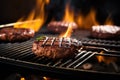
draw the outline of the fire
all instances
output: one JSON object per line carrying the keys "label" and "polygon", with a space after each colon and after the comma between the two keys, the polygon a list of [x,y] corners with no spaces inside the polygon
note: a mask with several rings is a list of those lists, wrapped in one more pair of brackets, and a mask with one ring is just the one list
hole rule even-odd
{"label": "fire", "polygon": [[[64,22],[68,22],[71,23],[74,22],[74,14],[73,10],[70,10],[70,6],[69,3],[66,5],[65,12],[63,19]],[[60,37],[70,37],[73,31],[72,26],[73,25],[69,24],[68,28],[66,32],[61,34]]]}
{"label": "fire", "polygon": [[107,25],[113,25],[114,24],[111,18],[110,17],[109,15],[104,24]]}
{"label": "fire", "polygon": [[23,77],[19,80],[25,80],[25,78]]}
{"label": "fire", "polygon": [[51,79],[47,77],[43,77],[43,80],[51,80]]}
{"label": "fire", "polygon": [[[97,56],[98,62],[105,62],[106,64],[110,64],[112,62],[116,61],[116,58],[114,57],[109,57],[101,56]],[[100,54],[104,54],[103,50],[102,52],[101,50]]]}
{"label": "fire", "polygon": [[62,37],[70,37],[72,33],[73,29],[72,31],[72,27],[73,26],[69,25],[67,31],[59,36]]}
{"label": "fire", "polygon": [[74,13],[71,9],[70,11],[70,7],[69,2],[66,6],[65,10],[65,14],[63,18],[63,21],[66,22],[74,22]]}
{"label": "fire", "polygon": [[[89,29],[87,30],[92,29],[90,28],[94,25],[101,25],[100,22],[99,23],[96,19],[96,11],[93,9],[91,9],[89,13],[85,16],[81,13],[79,13],[79,14],[76,18],[76,22],[78,25],[80,29]],[[105,21],[104,24],[105,25],[113,25],[114,24],[111,18],[110,19],[110,14]]]}
{"label": "fire", "polygon": [[[93,25],[100,25],[100,24],[96,19],[96,11],[92,8],[89,13],[85,16],[81,13],[74,19],[74,11],[72,10],[70,10],[70,8],[69,4],[67,4],[65,10],[65,14],[63,20],[63,21],[68,22],[76,22],[79,27],[79,28],[84,29],[89,29],[90,30]],[[70,24],[66,32],[65,33],[60,35],[60,37],[70,37],[72,33],[72,27]],[[113,25],[114,24],[112,20],[111,20],[109,16],[105,21],[104,25]]]}
{"label": "fire", "polygon": [[[37,1],[36,8],[35,9],[31,11],[31,13],[27,16],[29,17],[25,18],[23,17],[18,20],[14,26],[16,28],[29,28],[35,30],[36,32],[41,28],[44,23],[46,19],[44,8],[46,4],[47,4],[51,1],[47,0],[37,0],[36,3]],[[16,24],[22,22],[23,21],[27,21],[27,22],[20,24]]]}
{"label": "fire", "polygon": [[98,25],[99,24],[96,19],[96,13],[94,9],[91,9],[90,13],[85,17],[85,24],[84,22],[83,26],[88,27],[95,25]]}
{"label": "fire", "polygon": [[84,16],[81,14],[77,16],[76,21],[79,27],[83,29],[90,29],[91,27],[91,26],[95,25],[99,25],[98,21],[96,19],[96,11],[93,9],[91,9],[89,13],[87,14],[89,15]]}

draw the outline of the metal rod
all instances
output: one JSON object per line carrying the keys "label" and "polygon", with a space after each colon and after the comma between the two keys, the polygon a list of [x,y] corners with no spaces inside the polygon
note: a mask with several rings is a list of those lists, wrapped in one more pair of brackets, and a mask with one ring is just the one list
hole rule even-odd
{"label": "metal rod", "polygon": [[120,54],[120,51],[109,50],[105,48],[101,47],[88,46],[83,46],[83,49],[90,50],[91,50],[104,51],[104,52],[112,54]]}
{"label": "metal rod", "polygon": [[80,60],[85,58],[86,59],[85,57],[88,55],[91,55],[89,54],[93,52],[90,51],[86,53],[81,56],[79,57],[81,58],[79,58],[67,66],[67,68],[71,67],[71,66],[80,61],[81,62]]}
{"label": "metal rod", "polygon": [[120,55],[114,54],[109,54],[107,53],[101,54],[97,52],[96,53],[95,55],[103,56],[114,57],[120,57]]}
{"label": "metal rod", "polygon": [[112,61],[111,63],[113,66],[116,72],[120,72],[119,71],[118,65],[114,62]]}
{"label": "metal rod", "polygon": [[8,27],[16,25],[19,25],[27,23],[32,23],[38,21],[40,21],[40,19],[35,19],[37,20],[32,20],[20,22],[11,23],[7,24],[0,25],[0,28]]}
{"label": "metal rod", "polygon": [[59,66],[62,67],[71,62],[73,60],[71,59],[68,60],[64,63]]}
{"label": "metal rod", "polygon": [[83,54],[83,53],[87,53],[87,51],[82,51],[80,52],[74,57],[77,58]]}
{"label": "metal rod", "polygon": [[93,53],[83,60],[75,66],[73,67],[75,68],[79,67],[79,66],[89,59],[96,54],[94,53],[96,52]]}
{"label": "metal rod", "polygon": [[61,58],[58,62],[57,60],[57,64],[56,62],[53,66],[54,67],[60,64],[62,60]]}

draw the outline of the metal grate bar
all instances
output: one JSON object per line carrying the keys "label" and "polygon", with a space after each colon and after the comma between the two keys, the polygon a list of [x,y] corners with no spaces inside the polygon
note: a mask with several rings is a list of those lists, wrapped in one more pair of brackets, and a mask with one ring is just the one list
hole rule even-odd
{"label": "metal grate bar", "polygon": [[72,63],[67,66],[67,68],[72,67],[74,64],[74,66],[78,63],[82,62],[84,59],[87,60],[87,58],[85,58],[91,54],[93,53],[90,51],[82,55],[76,60],[72,62]]}
{"label": "metal grate bar", "polygon": [[117,57],[115,58],[120,57],[120,55],[114,54],[109,54],[107,53],[101,54],[97,52],[96,53],[95,55],[103,56],[112,57]]}
{"label": "metal grate bar", "polygon": [[61,64],[62,59],[60,59],[60,60],[56,62],[53,66],[53,67],[58,66]]}
{"label": "metal grate bar", "polygon": [[72,59],[70,59],[61,64],[60,67],[62,67],[73,62],[73,60],[76,61],[74,59],[75,59],[77,59],[81,56],[86,53],[86,51],[82,51],[75,56],[75,57],[76,58]]}
{"label": "metal grate bar", "polygon": [[76,68],[77,68],[86,61],[96,54],[95,52],[93,53],[83,60],[75,66],[73,67]]}
{"label": "metal grate bar", "polygon": [[80,39],[80,41],[81,41],[83,45],[90,46],[97,46],[102,47],[115,48],[120,48],[120,41],[118,40],[103,40],[97,39],[93,39],[83,38],[85,39]]}

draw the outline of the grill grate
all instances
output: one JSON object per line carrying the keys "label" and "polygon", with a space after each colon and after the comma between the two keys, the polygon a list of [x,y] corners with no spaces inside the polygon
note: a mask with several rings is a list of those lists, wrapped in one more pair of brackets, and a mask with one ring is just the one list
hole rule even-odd
{"label": "grill grate", "polygon": [[120,47],[120,41],[118,40],[106,40],[96,39],[92,39],[88,38],[90,39],[86,38],[81,39],[79,40],[81,41],[83,45],[92,46],[96,46],[103,47],[112,48],[119,49]]}
{"label": "grill grate", "polygon": [[[48,71],[52,72],[50,70],[54,71],[59,72],[59,70],[63,70],[63,73],[66,72],[69,74],[69,71],[73,71],[74,73],[74,71],[78,74],[80,72],[85,70],[81,70],[79,67],[93,57],[94,57],[94,55],[111,56],[120,57],[120,55],[116,54],[118,55],[112,54],[99,54],[99,52],[85,49],[81,49],[77,52],[79,52],[74,58],[70,59],[69,58],[67,59],[54,60],[45,58],[46,57],[38,57],[33,54],[31,50],[33,41],[32,39],[30,40],[25,42],[17,43],[1,43],[0,46],[0,62],[7,63],[14,65],[30,68],[35,69]],[[115,72],[111,73],[104,71],[106,72],[102,72],[102,73],[110,74],[120,75],[119,72]],[[109,42],[115,45],[116,43],[113,41]],[[85,43],[85,40],[80,40],[84,43]],[[92,71],[88,71],[88,72],[92,72],[93,73],[94,71],[90,70]],[[101,73],[101,72],[96,72],[96,70],[95,73]],[[86,44],[87,42],[88,41],[89,41],[88,39],[87,41],[86,39]],[[93,43],[89,43],[87,44],[92,44]],[[98,42],[100,41],[96,40],[94,41],[99,41]],[[119,42],[120,41],[116,42],[119,43]],[[93,40],[90,40],[91,41],[93,41]],[[119,45],[118,43],[117,45]],[[86,70],[85,71],[86,73]]]}

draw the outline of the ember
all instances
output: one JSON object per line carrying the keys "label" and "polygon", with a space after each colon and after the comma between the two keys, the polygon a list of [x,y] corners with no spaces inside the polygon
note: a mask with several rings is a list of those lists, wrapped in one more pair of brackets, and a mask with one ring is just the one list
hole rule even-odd
{"label": "ember", "polygon": [[[109,64],[116,61],[118,59],[114,57],[109,57],[101,56],[97,56],[98,61],[101,62],[106,62],[104,63]],[[104,54],[103,50],[102,52],[101,50],[100,54]]]}

